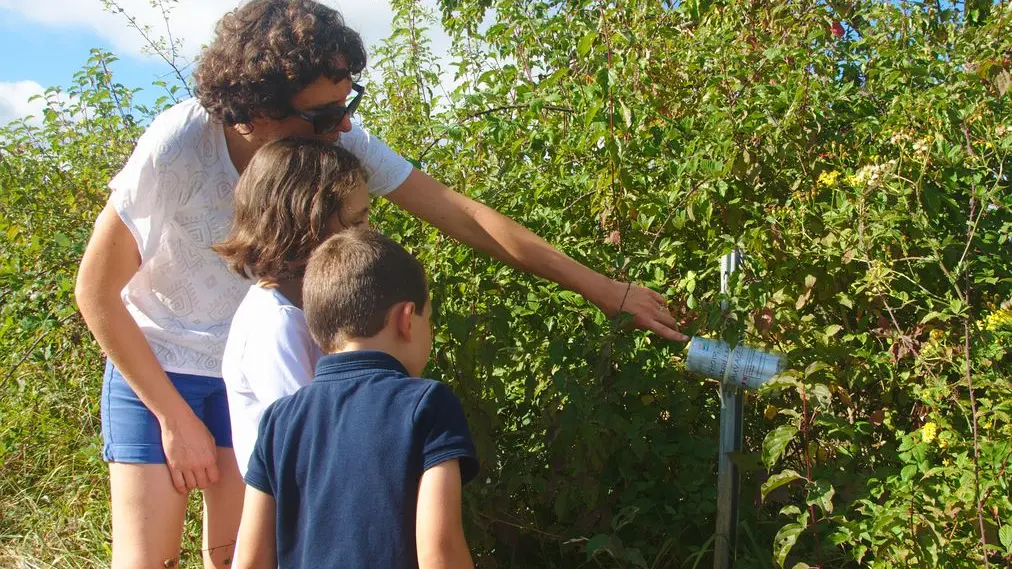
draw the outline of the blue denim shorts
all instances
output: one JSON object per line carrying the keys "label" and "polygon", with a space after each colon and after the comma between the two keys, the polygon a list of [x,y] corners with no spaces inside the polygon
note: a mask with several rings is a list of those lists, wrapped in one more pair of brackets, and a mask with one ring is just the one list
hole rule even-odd
{"label": "blue denim shorts", "polygon": [[[101,416],[103,440],[103,459],[108,462],[129,463],[166,463],[162,444],[160,426],[156,418],[141,401],[112,363],[107,360],[102,389]],[[180,394],[210,431],[219,447],[232,447],[231,429],[225,384],[221,378],[167,372],[168,377]]]}

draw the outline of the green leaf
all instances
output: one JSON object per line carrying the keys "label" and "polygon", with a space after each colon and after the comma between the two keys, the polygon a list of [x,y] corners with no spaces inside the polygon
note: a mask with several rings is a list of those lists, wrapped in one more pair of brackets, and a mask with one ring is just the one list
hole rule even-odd
{"label": "green leaf", "polygon": [[833,505],[832,500],[835,494],[835,490],[833,486],[825,481],[821,480],[809,486],[809,495],[806,503],[810,505],[817,505],[828,515],[833,512]]}
{"label": "green leaf", "polygon": [[780,528],[775,537],[774,542],[774,559],[780,567],[784,567],[786,558],[804,529],[801,524],[794,522],[786,525]]}
{"label": "green leaf", "polygon": [[577,47],[577,54],[581,57],[585,56],[590,50],[594,42],[598,36],[598,32],[592,31],[584,35],[579,41]]}
{"label": "green leaf", "polygon": [[771,470],[788,445],[798,433],[798,428],[792,425],[781,425],[766,435],[763,442],[762,459],[766,467]]}
{"label": "green leaf", "polygon": [[612,536],[608,534],[598,534],[588,540],[585,548],[587,553],[588,560],[592,558],[599,550],[608,550],[608,545],[610,544]]}
{"label": "green leaf", "polygon": [[639,511],[639,508],[635,506],[629,506],[624,508],[613,518],[611,523],[613,531],[617,532],[625,526],[633,521]]}
{"label": "green leaf", "polygon": [[647,569],[649,566],[641,551],[637,548],[625,548],[622,552],[621,557],[632,564],[633,566]]}
{"label": "green leaf", "polygon": [[808,390],[809,396],[817,402],[820,406],[825,407],[830,406],[832,399],[832,395],[828,386],[823,384],[814,384]]}
{"label": "green leaf", "polygon": [[778,473],[768,478],[761,487],[761,496],[764,501],[769,493],[778,488],[803,478],[800,474],[793,470],[788,469]]}
{"label": "green leaf", "polygon": [[835,324],[825,327],[824,334],[828,337],[833,337],[844,328],[840,325]]}
{"label": "green leaf", "polygon": [[829,364],[821,361],[815,361],[808,365],[805,371],[805,379],[823,370],[830,368]]}
{"label": "green leaf", "polygon": [[779,514],[785,516],[797,516],[801,514],[801,509],[796,505],[787,505],[780,510]]}
{"label": "green leaf", "polygon": [[762,391],[771,390],[781,390],[788,387],[795,387],[801,385],[796,374],[795,370],[786,370],[781,373],[773,376],[770,380],[763,384]]}
{"label": "green leaf", "polygon": [[1008,525],[1003,525],[999,531],[999,539],[1001,543],[1006,549],[1006,551],[1012,552],[1012,526]]}

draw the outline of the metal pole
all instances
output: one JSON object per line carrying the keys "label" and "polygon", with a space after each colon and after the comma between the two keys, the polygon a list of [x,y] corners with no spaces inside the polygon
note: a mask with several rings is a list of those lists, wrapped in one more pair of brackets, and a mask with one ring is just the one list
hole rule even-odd
{"label": "metal pole", "polygon": [[[721,404],[718,467],[718,496],[715,541],[714,569],[729,569],[734,558],[737,539],[737,531],[740,475],[736,466],[731,459],[731,453],[738,452],[742,449],[743,423],[743,397],[741,391],[734,386],[722,383],[720,389],[720,400]],[[730,274],[737,270],[741,257],[740,251],[736,249],[721,258],[721,293],[726,297],[722,302],[722,308],[727,309],[726,296],[728,292],[728,283]]]}

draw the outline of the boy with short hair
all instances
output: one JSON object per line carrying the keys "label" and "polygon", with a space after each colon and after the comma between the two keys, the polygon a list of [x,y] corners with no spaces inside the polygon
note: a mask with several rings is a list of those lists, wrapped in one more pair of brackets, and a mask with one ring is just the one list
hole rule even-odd
{"label": "boy with short hair", "polygon": [[295,394],[278,400],[266,410],[246,476],[247,487],[237,557],[238,567],[473,568],[463,531],[461,517],[461,486],[477,474],[478,462],[460,402],[445,384],[418,377],[428,361],[432,344],[431,309],[424,270],[415,258],[395,242],[373,231],[352,229],[331,237],[313,253],[305,274],[303,297],[306,319],[314,339],[328,355],[319,361],[314,380]]}

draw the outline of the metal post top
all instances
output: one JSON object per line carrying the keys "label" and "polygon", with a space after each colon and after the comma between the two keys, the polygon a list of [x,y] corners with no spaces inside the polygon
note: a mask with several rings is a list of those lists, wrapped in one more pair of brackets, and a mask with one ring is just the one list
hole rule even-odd
{"label": "metal post top", "polygon": [[729,276],[739,268],[742,258],[741,253],[739,249],[734,249],[720,258],[721,286],[721,293],[726,295],[728,291]]}

